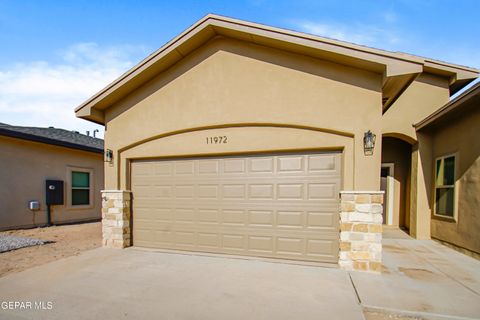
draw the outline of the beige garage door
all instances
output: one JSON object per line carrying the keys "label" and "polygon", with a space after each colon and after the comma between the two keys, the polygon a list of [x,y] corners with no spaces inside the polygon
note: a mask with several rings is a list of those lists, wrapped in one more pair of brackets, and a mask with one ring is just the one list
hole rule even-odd
{"label": "beige garage door", "polygon": [[337,153],[320,153],[316,154],[293,154],[172,160],[136,161],[132,163],[131,184],[133,195],[133,242],[135,246],[181,250],[195,251],[325,262],[337,262],[339,233],[338,219],[338,199],[341,177],[341,155]]}

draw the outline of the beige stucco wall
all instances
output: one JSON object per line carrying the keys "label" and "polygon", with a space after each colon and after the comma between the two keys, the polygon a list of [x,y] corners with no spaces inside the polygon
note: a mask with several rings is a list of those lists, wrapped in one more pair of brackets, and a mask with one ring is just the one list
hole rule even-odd
{"label": "beige stucco wall", "polygon": [[[382,130],[383,136],[390,136],[399,138],[412,144],[410,187],[410,215],[405,224],[409,229],[411,235],[420,239],[430,239],[430,213],[431,157],[431,142],[429,137],[415,131],[413,124],[417,123],[444,105],[449,101],[449,93],[448,78],[441,77],[426,73],[422,73],[416,78],[397,100],[384,114],[382,118]],[[418,147],[419,142],[422,148]]]}
{"label": "beige stucco wall", "polygon": [[438,218],[433,215],[433,203],[434,199],[432,190],[432,218],[431,227],[432,237],[451,243],[455,245],[480,254],[480,141],[479,137],[480,119],[480,109],[476,107],[476,111],[469,112],[459,119],[456,119],[437,129],[432,134],[432,144],[433,148],[432,167],[434,170],[434,162],[437,157],[452,154],[456,155],[456,184],[455,182],[457,200],[456,204],[456,221],[448,221]]}
{"label": "beige stucco wall", "polygon": [[[94,182],[94,199],[92,208],[83,209],[71,208],[67,205],[52,206],[52,223],[63,223],[101,218],[101,200],[100,191],[103,187],[103,155],[99,154],[18,139],[0,136],[0,229],[6,229],[16,227],[28,227],[46,224],[45,185],[45,179],[57,179],[65,181],[65,204],[69,202],[68,166],[92,169]],[[31,212],[28,208],[29,200],[40,200],[40,211]]]}
{"label": "beige stucco wall", "polygon": [[[369,130],[381,136],[381,75],[253,44],[221,38],[217,37],[110,108],[106,110],[106,147],[114,151],[114,163],[105,165],[107,189],[128,189],[128,170],[127,159],[176,155],[196,155],[315,149],[330,150],[344,150],[344,188],[348,190],[379,190],[380,176],[381,139],[377,139],[374,156],[365,156],[363,150],[363,133]],[[227,144],[217,145],[206,144],[206,136],[226,135],[229,139]]]}
{"label": "beige stucco wall", "polygon": [[410,85],[397,100],[384,114],[382,118],[382,133],[387,136],[389,135],[401,138],[414,144],[417,140],[417,134],[413,125],[424,119],[449,101],[449,89],[448,78],[444,78],[426,73],[421,73]]}

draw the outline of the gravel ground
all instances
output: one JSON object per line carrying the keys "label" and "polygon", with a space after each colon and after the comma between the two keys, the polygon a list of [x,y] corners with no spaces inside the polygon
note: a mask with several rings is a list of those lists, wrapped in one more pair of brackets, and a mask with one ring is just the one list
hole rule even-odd
{"label": "gravel ground", "polygon": [[80,254],[84,251],[93,249],[101,246],[102,231],[100,222],[71,225],[57,226],[0,232],[0,239],[6,236],[18,238],[41,239],[46,245],[35,245],[5,252],[0,252],[0,277],[8,274],[22,271],[29,268],[37,266],[67,257]]}
{"label": "gravel ground", "polygon": [[51,242],[49,241],[32,238],[17,236],[0,234],[0,252],[5,252],[22,248],[39,245],[41,245]]}

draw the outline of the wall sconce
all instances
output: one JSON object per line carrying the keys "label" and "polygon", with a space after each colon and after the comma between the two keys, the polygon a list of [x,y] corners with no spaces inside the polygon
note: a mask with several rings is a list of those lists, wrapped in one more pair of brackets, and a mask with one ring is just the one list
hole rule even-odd
{"label": "wall sconce", "polygon": [[110,149],[106,149],[105,152],[105,160],[103,161],[111,163],[113,160],[113,151]]}
{"label": "wall sconce", "polygon": [[364,137],[364,154],[367,155],[373,155],[374,148],[375,144],[376,136],[377,135],[373,134],[369,129],[368,132],[365,132]]}

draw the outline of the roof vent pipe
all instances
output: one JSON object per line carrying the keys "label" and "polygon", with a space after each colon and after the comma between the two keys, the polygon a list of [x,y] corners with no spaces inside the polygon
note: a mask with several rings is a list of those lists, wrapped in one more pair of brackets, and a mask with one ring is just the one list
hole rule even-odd
{"label": "roof vent pipe", "polygon": [[96,133],[99,132],[99,129],[95,129],[93,132],[93,137],[95,138],[96,137]]}
{"label": "roof vent pipe", "polygon": [[86,131],[86,135],[89,136],[90,136],[90,131]]}

